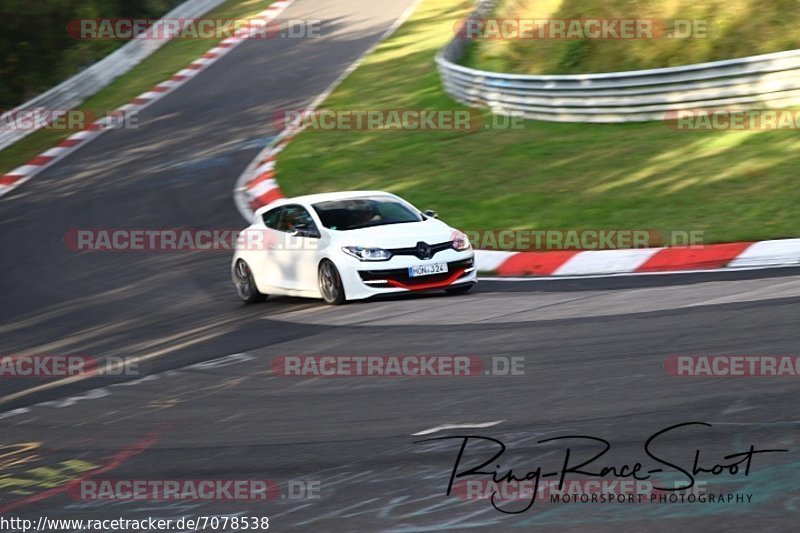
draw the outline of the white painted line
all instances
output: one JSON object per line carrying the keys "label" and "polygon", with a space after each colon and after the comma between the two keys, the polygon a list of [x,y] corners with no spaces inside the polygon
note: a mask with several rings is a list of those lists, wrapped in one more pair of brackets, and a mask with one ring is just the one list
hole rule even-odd
{"label": "white painted line", "polygon": [[70,407],[83,400],[92,400],[99,399],[110,396],[111,392],[106,388],[96,388],[98,389],[93,389],[79,395],[66,398],[61,400],[44,402],[36,405],[58,408]]}
{"label": "white painted line", "polygon": [[255,359],[255,357],[246,353],[238,353],[225,356],[207,361],[191,365],[186,368],[193,369],[209,369],[216,368],[247,361]]}
{"label": "white painted line", "polygon": [[153,375],[148,375],[136,380],[118,383],[111,385],[113,387],[124,387],[137,385],[141,383],[158,380],[158,373]]}
{"label": "white painted line", "polygon": [[798,268],[800,265],[794,264],[779,265],[773,265],[749,267],[706,269],[679,270],[671,271],[647,272],[634,272],[603,274],[571,276],[549,276],[527,277],[485,276],[479,278],[479,281],[494,281],[509,282],[532,281],[548,281],[571,280],[625,277],[653,276],[681,274],[697,274],[750,271],[785,268]]}
{"label": "white painted line", "polygon": [[506,420],[499,420],[490,422],[482,423],[449,424],[440,425],[430,429],[425,430],[412,434],[412,436],[421,436],[443,431],[455,429],[483,429],[495,426],[505,421]]}
{"label": "white painted line", "polygon": [[0,413],[0,420],[23,414],[30,412],[30,409],[26,407],[15,409],[4,413]]}

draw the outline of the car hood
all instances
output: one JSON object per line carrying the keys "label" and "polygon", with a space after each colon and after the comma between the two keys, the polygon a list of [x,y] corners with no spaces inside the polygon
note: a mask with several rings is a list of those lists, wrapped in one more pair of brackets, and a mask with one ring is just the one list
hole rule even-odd
{"label": "car hood", "polygon": [[400,248],[413,247],[421,241],[431,244],[447,242],[452,240],[453,229],[446,224],[436,219],[430,219],[420,222],[406,223],[377,226],[345,231],[331,231],[338,243],[343,246],[354,246],[387,248]]}

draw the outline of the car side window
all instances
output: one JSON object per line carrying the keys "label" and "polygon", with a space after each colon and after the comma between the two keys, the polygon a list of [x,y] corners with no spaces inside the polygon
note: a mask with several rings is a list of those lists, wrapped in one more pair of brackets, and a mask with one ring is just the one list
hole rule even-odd
{"label": "car side window", "polygon": [[314,233],[317,232],[316,226],[311,216],[306,209],[298,205],[290,205],[283,208],[282,215],[277,230],[285,232],[292,232],[296,230],[303,230]]}
{"label": "car side window", "polygon": [[271,229],[278,229],[282,207],[279,207],[266,212],[263,215],[263,220],[266,226]]}

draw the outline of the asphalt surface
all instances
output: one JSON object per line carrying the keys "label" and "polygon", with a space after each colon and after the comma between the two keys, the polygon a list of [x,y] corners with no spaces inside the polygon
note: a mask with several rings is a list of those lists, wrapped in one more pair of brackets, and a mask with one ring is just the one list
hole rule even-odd
{"label": "asphalt surface", "polygon": [[[144,130],[109,132],[0,201],[0,325],[1,353],[59,353],[147,357],[137,377],[96,378],[20,396],[41,381],[3,380],[0,384],[0,517],[171,519],[204,516],[269,516],[272,530],[399,531],[528,528],[563,531],[790,531],[796,527],[800,465],[797,378],[690,378],[671,376],[663,366],[670,355],[798,355],[800,272],[796,269],[733,273],[523,282],[482,282],[474,293],[458,297],[435,295],[394,298],[331,308],[303,300],[275,297],[260,305],[241,306],[228,279],[228,254],[73,254],[61,242],[69,228],[241,228],[230,194],[237,175],[274,132],[268,122],[271,111],[305,105],[366,49],[405,8],[408,3],[351,1],[328,3],[299,0],[284,17],[331,19],[337,28],[321,40],[247,42],[184,87],[152,106]],[[678,428],[658,440],[658,456],[690,471],[698,449],[701,467],[732,462],[723,457],[755,448],[790,450],[754,455],[749,473],[697,474],[703,493],[750,495],[749,501],[725,503],[537,503],[520,514],[501,513],[486,499],[470,501],[445,494],[461,441],[417,441],[442,436],[474,435],[499,439],[508,447],[498,470],[513,468],[519,477],[541,465],[544,472],[562,465],[567,445],[536,442],[550,437],[584,435],[608,439],[612,450],[591,465],[654,464],[644,451],[645,439],[662,429],[690,421],[713,425]],[[522,374],[408,378],[304,378],[281,376],[271,370],[280,356],[307,355],[469,355],[489,363],[521,358]],[[269,479],[279,484],[281,493],[269,501],[119,501],[76,498],[63,490],[66,482],[81,478],[95,480]],[[476,466],[493,455],[472,442],[460,466]],[[590,458],[599,448],[584,441],[570,441],[573,457]],[[672,468],[655,476],[666,485],[687,479]],[[481,428],[431,430],[448,424],[489,425]],[[525,508],[525,501],[498,504],[507,512]]]}
{"label": "asphalt surface", "polygon": [[[664,370],[665,359],[675,354],[796,354],[799,297],[754,299],[751,293],[800,288],[800,275],[753,281],[708,281],[651,288],[624,288],[611,291],[559,291],[536,283],[509,294],[499,282],[483,283],[477,293],[458,297],[431,296],[365,303],[332,308],[282,298],[245,309],[266,337],[288,329],[298,335],[265,339],[263,345],[217,360],[107,386],[6,413],[0,422],[7,450],[19,450],[22,443],[41,443],[30,461],[4,469],[10,478],[0,510],[8,516],[73,518],[178,518],[186,516],[268,515],[276,530],[397,531],[535,526],[562,531],[716,530],[735,531],[789,531],[796,522],[799,423],[796,414],[796,378],[694,378],[672,376]],[[468,501],[444,495],[460,442],[416,443],[424,438],[470,434],[499,439],[509,447],[502,466],[525,474],[539,466],[559,467],[564,454],[535,441],[554,436],[587,435],[608,439],[613,447],[598,465],[648,464],[643,441],[659,430],[685,422],[707,422],[713,427],[684,427],[659,441],[659,456],[690,469],[697,449],[701,451],[701,465],[723,464],[725,456],[749,449],[789,449],[787,453],[755,455],[749,475],[697,475],[705,493],[751,495],[748,503],[704,504],[641,503],[553,504],[542,500],[520,515],[502,514],[486,500]],[[268,479],[280,484],[282,497],[265,502],[197,501],[146,502],[81,500],[59,491],[47,493],[45,480],[31,473],[35,468],[63,469],[67,461],[84,461],[101,472],[91,479]],[[359,377],[288,377],[271,371],[277,357],[302,354],[371,355],[446,354],[524,360],[523,375],[407,378]],[[555,318],[582,306],[591,315],[593,299],[625,298],[630,312],[571,318]],[[482,424],[497,422],[489,428],[447,430],[420,436],[413,435],[447,424]],[[289,485],[308,487],[317,498],[289,499]],[[652,311],[652,289],[673,304]],[[455,314],[490,317],[484,322],[457,323]],[[598,447],[576,442],[571,453],[589,454]],[[472,449],[472,467],[488,452]],[[700,289],[706,294],[706,305],[691,297]],[[667,484],[684,479],[673,474],[660,478]],[[509,502],[505,510],[522,508],[526,502]],[[147,448],[124,454],[145,440]],[[386,324],[385,317],[396,317],[397,326]]]}

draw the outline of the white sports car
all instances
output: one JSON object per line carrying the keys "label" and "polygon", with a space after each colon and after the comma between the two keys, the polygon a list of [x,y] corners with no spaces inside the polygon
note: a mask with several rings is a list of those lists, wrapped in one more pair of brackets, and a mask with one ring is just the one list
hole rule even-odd
{"label": "white sports car", "polygon": [[348,300],[365,299],[376,295],[412,291],[442,289],[449,293],[466,293],[477,281],[473,250],[467,237],[437,219],[433,211],[422,212],[396,195],[377,191],[317,194],[276,201],[258,210],[253,223],[239,237],[232,263],[232,275],[240,298],[247,303],[261,301],[269,294],[319,298],[330,304],[341,304]]}

